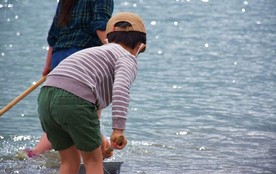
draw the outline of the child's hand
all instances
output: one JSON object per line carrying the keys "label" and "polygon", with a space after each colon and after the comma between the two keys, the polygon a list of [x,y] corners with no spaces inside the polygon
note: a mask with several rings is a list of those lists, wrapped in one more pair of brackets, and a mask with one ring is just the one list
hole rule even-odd
{"label": "child's hand", "polygon": [[[120,150],[124,148],[126,146],[127,142],[127,140],[123,133],[123,130],[120,130],[114,129],[110,138],[111,144],[112,147],[116,149],[120,149]],[[122,136],[124,137],[122,142],[120,144],[116,144],[116,140],[121,136]]]}
{"label": "child's hand", "polygon": [[110,148],[110,144],[106,137],[102,135],[102,142],[101,147],[103,158],[103,159],[111,157],[113,154],[113,152],[112,151],[108,153],[107,154],[106,150],[109,146]]}

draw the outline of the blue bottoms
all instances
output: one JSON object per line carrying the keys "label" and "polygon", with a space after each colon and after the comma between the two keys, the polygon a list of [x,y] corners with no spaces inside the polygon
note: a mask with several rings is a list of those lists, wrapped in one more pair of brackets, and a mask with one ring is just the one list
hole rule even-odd
{"label": "blue bottoms", "polygon": [[58,51],[53,53],[52,58],[51,65],[51,69],[53,69],[63,60],[67,57],[76,52],[82,49],[83,48],[69,48],[71,49],[66,49]]}

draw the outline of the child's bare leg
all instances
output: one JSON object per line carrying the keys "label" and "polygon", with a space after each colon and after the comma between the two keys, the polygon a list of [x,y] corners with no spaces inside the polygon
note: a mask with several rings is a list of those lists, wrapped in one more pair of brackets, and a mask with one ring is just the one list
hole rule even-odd
{"label": "child's bare leg", "polygon": [[86,173],[101,174],[103,174],[103,159],[102,154],[101,147],[100,147],[95,150],[91,152],[87,152],[81,151],[81,155],[83,159],[86,171]]}
{"label": "child's bare leg", "polygon": [[60,174],[74,174],[78,173],[80,167],[80,163],[81,161],[79,152],[76,148],[75,146],[71,146],[71,147],[65,150],[59,151],[60,156],[61,160],[60,170]]}

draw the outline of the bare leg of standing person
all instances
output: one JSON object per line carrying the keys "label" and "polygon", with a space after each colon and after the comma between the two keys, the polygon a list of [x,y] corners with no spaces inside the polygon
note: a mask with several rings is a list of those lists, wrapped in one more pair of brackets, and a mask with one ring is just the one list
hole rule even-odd
{"label": "bare leg of standing person", "polygon": [[42,154],[47,151],[52,149],[52,146],[47,137],[46,133],[43,133],[43,134],[40,139],[38,144],[36,145],[32,151],[36,154],[38,154],[36,155]]}
{"label": "bare leg of standing person", "polygon": [[52,146],[47,137],[46,133],[43,133],[38,143],[33,149],[29,148],[25,148],[25,149],[18,151],[18,153],[16,155],[17,158],[21,160],[25,159],[32,158],[39,156],[41,154],[45,153],[47,151],[52,149]]}

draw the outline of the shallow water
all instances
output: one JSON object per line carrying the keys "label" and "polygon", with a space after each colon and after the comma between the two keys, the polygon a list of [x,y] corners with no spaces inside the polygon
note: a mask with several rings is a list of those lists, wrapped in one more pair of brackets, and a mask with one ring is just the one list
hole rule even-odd
{"label": "shallow water", "polygon": [[[250,0],[246,1],[234,0],[171,0],[163,1],[127,0],[115,2],[115,13],[119,11],[132,11],[140,14],[144,20],[148,33],[147,51],[139,56],[139,71],[138,76],[132,88],[126,135],[129,141],[128,147],[121,151],[116,151],[114,157],[106,161],[122,161],[121,173],[153,174],[157,173],[172,174],[188,173],[195,174],[215,173],[219,174],[230,173],[236,174],[253,173],[276,173],[276,95],[275,91],[276,69],[276,0]],[[46,39],[48,29],[55,11],[56,1],[16,0],[0,0],[0,106],[3,107],[29,87],[32,83],[40,78],[46,55],[47,44]],[[34,146],[42,133],[36,110],[36,99],[39,90],[35,90],[22,101],[0,117],[0,174],[25,173],[57,173],[59,164],[58,155],[54,152],[49,152],[34,160],[21,161],[15,158],[16,151],[21,148]],[[107,136],[111,133],[110,107],[102,114],[102,122],[104,131]]]}

